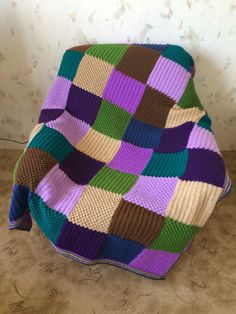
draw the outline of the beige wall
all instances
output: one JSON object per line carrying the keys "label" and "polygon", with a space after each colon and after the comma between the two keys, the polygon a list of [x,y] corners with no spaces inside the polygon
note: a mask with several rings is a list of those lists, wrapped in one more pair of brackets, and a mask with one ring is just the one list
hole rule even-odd
{"label": "beige wall", "polygon": [[[79,44],[101,42],[132,42],[171,43],[180,44],[190,52],[195,59],[197,68],[196,77],[196,88],[205,107],[212,119],[215,133],[221,149],[236,149],[236,1],[230,0],[110,0],[40,0],[0,0],[0,137],[23,141],[27,140],[30,131],[36,123],[43,100],[51,83],[57,72],[61,56],[66,48]],[[24,146],[0,141],[0,147],[14,148]]]}

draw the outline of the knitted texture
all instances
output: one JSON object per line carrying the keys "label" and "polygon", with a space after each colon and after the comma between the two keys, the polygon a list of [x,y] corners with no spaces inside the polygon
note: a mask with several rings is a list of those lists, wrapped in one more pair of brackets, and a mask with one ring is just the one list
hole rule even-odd
{"label": "knitted texture", "polygon": [[183,253],[188,249],[195,235],[205,224],[214,209],[216,203],[230,191],[231,185],[225,165],[211,129],[211,122],[196,93],[193,80],[195,68],[193,59],[182,47],[172,45],[136,44],[97,44],[73,47],[65,52],[57,76],[52,85],[42,108],[38,123],[31,132],[28,144],[15,167],[13,192],[9,216],[10,229],[30,230],[32,225],[31,216],[42,231],[59,252],[66,256],[87,264],[109,263],[151,278],[164,278],[169,270]]}

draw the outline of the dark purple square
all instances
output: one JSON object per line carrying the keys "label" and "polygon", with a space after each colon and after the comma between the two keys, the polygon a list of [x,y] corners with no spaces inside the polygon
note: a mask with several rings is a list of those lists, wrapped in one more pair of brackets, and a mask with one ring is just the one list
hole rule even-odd
{"label": "dark purple square", "polygon": [[64,109],[42,109],[40,115],[38,122],[39,123],[46,123],[53,120],[57,119],[64,111]]}
{"label": "dark purple square", "polygon": [[60,169],[66,173],[68,177],[76,183],[79,184],[83,185],[87,184],[90,180],[104,165],[105,164],[101,162],[96,160],[77,150],[74,150],[73,152],[69,154],[65,160],[59,165]]}
{"label": "dark purple square", "polygon": [[60,248],[77,254],[81,256],[92,260],[97,258],[99,252],[103,242],[105,240],[106,234],[88,229],[78,225],[72,223],[66,220],[63,226],[61,233],[58,238],[56,246]]}
{"label": "dark purple square", "polygon": [[203,149],[188,149],[188,160],[186,170],[183,176],[179,178],[184,180],[197,181],[208,183],[219,187],[223,187],[224,183],[225,175],[225,167],[224,162],[220,155],[215,152],[209,150]]}
{"label": "dark purple square", "polygon": [[159,146],[157,147],[156,151],[163,153],[172,153],[181,151],[185,149],[187,145],[189,137],[194,125],[194,123],[190,122],[188,122],[176,127],[163,129],[163,131],[161,135]]}
{"label": "dark purple square", "polygon": [[83,89],[72,84],[70,88],[66,106],[66,110],[72,115],[77,118],[89,124],[93,124],[96,118],[101,102],[101,98]]}

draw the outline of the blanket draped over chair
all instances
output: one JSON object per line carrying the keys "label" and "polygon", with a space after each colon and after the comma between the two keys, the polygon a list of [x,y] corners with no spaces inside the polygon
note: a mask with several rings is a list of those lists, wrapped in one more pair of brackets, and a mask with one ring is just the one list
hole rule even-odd
{"label": "blanket draped over chair", "polygon": [[174,45],[138,44],[96,44],[73,47],[64,53],[58,73],[43,104],[38,123],[31,132],[29,141],[15,167],[13,191],[9,214],[9,229],[31,230],[32,218],[57,250],[64,255],[86,264],[109,263],[151,278],[164,279],[169,270],[178,259],[189,247],[195,235],[204,225],[214,209],[216,203],[230,191],[231,182],[211,128],[211,121],[198,98],[193,81],[195,69],[193,58],[182,47]]}

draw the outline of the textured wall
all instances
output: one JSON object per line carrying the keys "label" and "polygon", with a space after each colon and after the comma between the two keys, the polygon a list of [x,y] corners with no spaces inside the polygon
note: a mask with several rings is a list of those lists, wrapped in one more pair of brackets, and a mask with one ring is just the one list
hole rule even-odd
{"label": "textured wall", "polygon": [[[205,107],[213,121],[213,128],[221,149],[236,149],[236,39],[236,1],[230,0],[110,0],[69,0],[0,0],[0,133],[0,137],[22,141],[26,141],[30,131],[36,123],[42,103],[52,81],[56,74],[63,51],[70,46],[87,43],[106,42],[134,42],[169,43],[180,44],[192,54],[196,63],[196,88]],[[0,147],[24,147],[15,143],[7,142],[0,140]]]}

